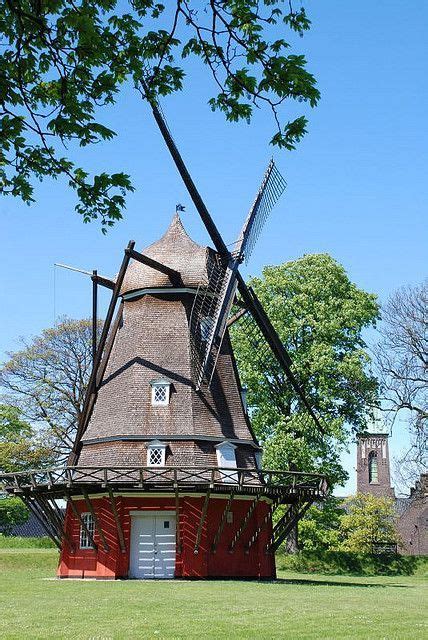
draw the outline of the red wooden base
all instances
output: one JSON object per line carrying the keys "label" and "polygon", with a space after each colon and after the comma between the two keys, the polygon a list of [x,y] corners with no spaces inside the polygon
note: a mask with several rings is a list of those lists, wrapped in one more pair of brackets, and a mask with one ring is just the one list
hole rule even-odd
{"label": "red wooden base", "polygon": [[[233,500],[231,509],[233,521],[226,523],[214,554],[212,547],[227,501],[227,496],[211,495],[200,539],[199,551],[195,554],[195,543],[204,503],[205,496],[189,495],[180,497],[179,521],[181,540],[181,553],[177,548],[175,568],[175,578],[198,578],[219,577],[276,578],[274,555],[265,553],[272,533],[272,525],[270,515],[264,525],[264,518],[269,512],[269,503],[263,499],[259,501],[233,551],[230,551],[230,544],[239,529],[253,501],[253,497],[244,498],[240,496]],[[175,495],[154,497],[147,495],[115,496],[119,518],[122,525],[126,549],[123,553],[120,548],[116,526],[108,496],[90,497],[109,548],[105,550],[97,531],[94,537],[98,549],[79,549],[80,524],[68,504],[66,515],[66,531],[74,543],[75,551],[71,550],[68,542],[64,540],[57,575],[62,578],[123,578],[128,577],[131,521],[130,510],[176,510]],[[248,551],[245,546],[261,524],[262,529],[255,542]],[[79,513],[88,512],[84,499],[76,499],[75,504]]]}

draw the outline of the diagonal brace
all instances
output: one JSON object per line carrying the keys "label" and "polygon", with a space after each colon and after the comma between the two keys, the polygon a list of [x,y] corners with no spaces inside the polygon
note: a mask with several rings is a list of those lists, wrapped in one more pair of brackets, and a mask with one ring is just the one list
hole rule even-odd
{"label": "diagonal brace", "polygon": [[211,491],[209,489],[206,494],[204,503],[197,532],[197,534],[194,549],[194,555],[198,554],[202,533],[203,526],[205,521],[208,509],[209,502],[210,496]]}
{"label": "diagonal brace", "polygon": [[96,528],[103,545],[105,551],[108,552],[109,550],[109,546],[106,540],[105,536],[103,532],[97,516],[94,510],[92,503],[86,490],[84,490],[83,495],[87,506],[93,518],[94,522]]}

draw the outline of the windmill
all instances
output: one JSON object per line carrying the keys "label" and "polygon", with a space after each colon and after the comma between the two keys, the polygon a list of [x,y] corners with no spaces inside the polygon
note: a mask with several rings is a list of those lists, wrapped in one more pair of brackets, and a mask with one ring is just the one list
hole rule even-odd
{"label": "windmill", "polygon": [[[244,260],[248,260],[263,225],[286,184],[271,161],[238,238],[231,251],[227,248],[186,168],[157,105],[151,101],[153,112],[171,153],[215,247],[200,246],[187,235],[177,211],[163,236],[140,253],[132,240],[125,249],[122,263],[114,280],[90,271],[93,287],[93,367],[73,448],[66,467],[0,474],[0,481],[8,493],[20,496],[61,551],[58,576],[105,578],[240,577],[275,578],[275,552],[314,501],[324,499],[327,489],[326,478],[320,474],[262,469],[260,462],[261,447],[252,428],[228,330],[234,321],[245,320],[256,343],[255,356],[269,349],[318,428],[322,427],[292,370],[292,361],[254,291],[246,285],[238,269]],[[101,334],[97,341],[97,286],[109,288],[112,293]],[[277,371],[273,371],[267,382],[278,395]],[[285,506],[274,527],[273,516],[279,506]],[[58,499],[67,501],[66,514],[59,508]],[[240,309],[233,314],[234,303]]]}

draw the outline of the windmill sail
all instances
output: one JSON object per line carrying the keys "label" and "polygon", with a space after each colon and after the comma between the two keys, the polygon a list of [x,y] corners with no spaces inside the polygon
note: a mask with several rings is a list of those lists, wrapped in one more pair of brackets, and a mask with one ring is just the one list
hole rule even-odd
{"label": "windmill sail", "polygon": [[238,268],[244,257],[248,257],[252,250],[263,225],[273,207],[285,188],[285,182],[272,160],[269,165],[243,227],[235,249],[230,256],[227,266],[223,266],[221,262],[211,269],[210,280],[207,287],[199,290],[194,303],[191,317],[190,328],[192,344],[192,357],[196,388],[200,388],[204,381],[210,385],[226,328],[226,324],[236,293]]}
{"label": "windmill sail", "polygon": [[268,216],[285,189],[286,183],[272,159],[269,164],[258,192],[244,224],[234,254],[238,254],[239,261],[244,260],[247,264],[255,245]]}

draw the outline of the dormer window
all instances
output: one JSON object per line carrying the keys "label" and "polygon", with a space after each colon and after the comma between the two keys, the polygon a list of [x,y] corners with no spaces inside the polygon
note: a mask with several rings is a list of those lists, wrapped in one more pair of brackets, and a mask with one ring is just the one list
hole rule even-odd
{"label": "dormer window", "polygon": [[165,406],[169,404],[170,398],[170,390],[171,384],[169,380],[163,379],[151,380],[151,404],[154,406]]}
{"label": "dormer window", "polygon": [[[236,450],[236,446],[229,442],[225,441],[215,446],[216,449],[218,466],[224,469],[237,469],[236,455],[235,450]],[[232,483],[237,483],[238,481],[237,473],[232,473],[222,469],[221,475],[223,482]]]}
{"label": "dormer window", "polygon": [[149,443],[147,447],[147,466],[155,467],[160,466],[165,466],[166,449],[167,445],[165,443],[155,440]]}

